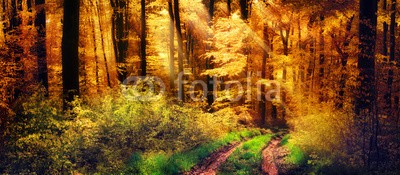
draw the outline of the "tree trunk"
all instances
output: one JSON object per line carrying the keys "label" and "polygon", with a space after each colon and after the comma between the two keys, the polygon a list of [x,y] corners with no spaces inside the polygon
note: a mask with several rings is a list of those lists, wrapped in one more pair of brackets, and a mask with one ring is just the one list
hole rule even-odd
{"label": "tree trunk", "polygon": [[102,13],[104,9],[99,9],[105,4],[98,4],[98,1],[96,1],[96,3],[98,19],[100,34],[101,43],[103,56],[104,62],[105,71],[106,77],[107,86],[110,87],[112,87],[111,81],[111,70],[107,57],[108,56],[107,53],[106,45],[104,39],[105,41],[105,31],[103,28],[103,24],[101,11]]}
{"label": "tree trunk", "polygon": [[[396,18],[396,0],[392,0],[391,8],[390,25],[390,45],[389,64],[389,68],[387,84],[388,90],[387,94],[385,95],[386,103],[388,109],[388,113],[391,114],[393,114],[391,110],[392,110],[392,95],[393,87],[392,87],[394,76],[394,70],[395,54],[396,50],[395,45],[395,38]],[[386,51],[387,53],[387,48]]]}
{"label": "tree trunk", "polygon": [[49,96],[59,98],[57,99],[62,99],[63,94],[62,77],[62,70],[61,72],[62,64],[62,48],[62,32],[63,26],[61,22],[59,22],[63,20],[63,13],[61,9],[60,11],[58,7],[59,5],[55,2],[58,0],[46,0],[46,28],[51,30],[46,30],[46,58],[48,66]]}
{"label": "tree trunk", "polygon": [[[348,79],[347,66],[349,55],[348,50],[351,40],[350,34],[354,17],[353,15],[347,22],[346,27],[343,46],[341,47],[337,41],[333,41],[337,52],[339,53],[340,57],[341,68],[339,84],[339,88],[338,95],[336,101],[336,105],[339,109],[343,108],[343,104],[345,96],[346,79]],[[332,39],[334,40],[335,38],[332,34]]]}
{"label": "tree trunk", "polygon": [[37,30],[38,35],[37,48],[38,76],[38,82],[42,83],[46,90],[47,93],[48,89],[48,71],[47,67],[46,50],[46,21],[45,4],[45,0],[36,0],[35,6],[38,11],[36,17],[35,22],[35,26]]}
{"label": "tree trunk", "polygon": [[231,10],[232,12],[231,7],[231,0],[227,0],[227,9],[228,17],[231,16]]}
{"label": "tree trunk", "polygon": [[170,86],[171,92],[173,91],[174,87],[175,72],[174,71],[174,33],[174,15],[173,10],[172,3],[170,0],[168,3],[168,10],[170,19],[169,32],[169,61],[170,79]]}
{"label": "tree trunk", "polygon": [[321,26],[320,31],[320,39],[319,44],[320,48],[319,59],[319,100],[320,102],[325,101],[325,97],[327,95],[323,92],[326,92],[323,90],[324,86],[325,68],[324,70],[325,62],[325,45],[324,30],[322,26],[324,25],[324,17],[322,14],[320,17]]}
{"label": "tree trunk", "polygon": [[[0,25],[0,47],[4,47],[5,41],[5,35],[4,31],[5,27],[3,22],[1,22]],[[5,6],[4,1],[5,0],[1,0],[0,3],[0,21],[4,21],[5,19],[4,20],[5,15],[3,9],[5,9],[4,4]]]}
{"label": "tree trunk", "polygon": [[[365,139],[365,135],[363,140],[369,140],[368,159],[367,163],[369,167],[373,162],[378,162],[378,142],[377,138],[379,121],[377,117],[374,113],[375,105],[376,101],[375,72],[375,52],[376,38],[377,16],[376,14],[377,10],[377,0],[360,0],[360,16],[359,31],[360,45],[359,43],[360,53],[358,59],[358,68],[360,72],[359,78],[360,84],[359,93],[356,100],[356,114],[365,117],[371,117],[371,125],[370,129],[371,135],[369,139]],[[366,153],[364,149],[364,154]]]}
{"label": "tree trunk", "polygon": [[[184,77],[184,71],[183,62],[184,54],[182,33],[180,21],[179,4],[179,0],[174,0],[174,8],[175,22],[178,40],[178,70],[182,77]],[[178,95],[180,100],[184,102],[185,101],[184,92],[184,85],[183,78],[180,78],[178,81]]]}
{"label": "tree trunk", "polygon": [[79,94],[79,57],[78,53],[79,35],[79,14],[80,0],[68,0],[64,2],[64,12],[62,46],[62,73],[63,83],[64,105],[64,109],[70,108],[69,102],[73,101],[74,96]]}
{"label": "tree trunk", "polygon": [[89,18],[89,22],[91,26],[92,30],[92,36],[93,44],[94,54],[95,70],[95,79],[96,91],[97,93],[100,92],[101,88],[100,89],[99,74],[99,68],[97,52],[96,39],[95,29],[95,25],[92,18]]}
{"label": "tree trunk", "polygon": [[142,76],[146,76],[147,74],[147,70],[146,65],[147,67],[146,54],[146,7],[145,0],[141,0],[141,27],[140,44],[141,42],[140,49],[140,55],[141,61],[140,68],[141,70],[140,75]]}
{"label": "tree trunk", "polygon": [[371,112],[372,106],[373,101],[374,103],[374,97],[375,89],[373,85],[375,78],[375,59],[374,52],[375,54],[376,31],[376,25],[377,21],[376,12],[376,0],[360,0],[360,16],[359,33],[360,43],[359,47],[361,52],[358,58],[358,68],[360,71],[361,84],[360,93],[361,96],[357,99],[357,109],[358,113],[362,110],[369,109]]}
{"label": "tree trunk", "polygon": [[127,8],[127,4],[126,0],[111,0],[111,5],[113,9],[112,22],[112,35],[114,46],[116,61],[119,65],[118,66],[119,69],[118,76],[119,81],[122,82],[124,81],[128,73],[125,65],[123,64],[126,64],[126,60],[128,48],[128,40],[129,28]]}
{"label": "tree trunk", "polygon": [[[284,30],[285,31],[280,30],[280,33],[283,45],[283,54],[286,56],[290,55],[289,54],[289,50],[288,46],[289,42],[288,43],[289,39],[290,27]],[[288,92],[284,91],[283,91],[281,92],[282,96],[282,103],[283,101],[282,110],[282,119],[285,120],[286,114],[286,93]],[[282,70],[283,68],[282,78],[284,83],[286,83],[287,77],[287,69],[286,64],[284,61]]]}
{"label": "tree trunk", "polygon": [[248,19],[249,15],[249,4],[248,0],[240,0],[239,4],[240,4],[241,19],[246,20]]}
{"label": "tree trunk", "polygon": [[[302,38],[301,31],[302,33],[301,26],[301,18],[299,14],[298,23],[298,46],[297,46],[300,51],[301,51],[300,53],[300,57],[302,58],[304,57],[303,50],[304,52],[304,47],[302,43]],[[300,87],[303,91],[303,86],[302,86],[305,81],[305,67],[302,63],[299,67],[299,74],[298,72],[299,78],[297,79],[301,82],[298,84],[302,85]]]}
{"label": "tree trunk", "polygon": [[[214,77],[209,75],[207,75],[207,102],[210,107],[214,102],[214,86],[213,81]],[[209,13],[209,18],[208,25],[211,26],[211,24],[214,14],[214,6],[215,2],[214,0],[210,0]],[[213,64],[212,63],[213,57],[211,57],[206,59],[206,69],[211,69],[213,68]],[[208,43],[206,47],[206,48],[208,52],[211,48],[211,47]]]}
{"label": "tree trunk", "polygon": [[[267,60],[267,64],[268,72],[266,76],[267,78],[268,76],[269,80],[273,80],[275,79],[274,74],[274,67],[272,59],[272,55],[269,55],[269,59]],[[276,105],[273,104],[272,101],[266,101],[267,105],[267,106],[271,108],[271,116],[272,122],[275,122],[277,118],[278,113]],[[271,52],[275,51],[274,50],[273,39],[273,37],[270,37],[268,41],[269,47]],[[276,94],[271,94],[271,100],[276,98]]]}
{"label": "tree trunk", "polygon": [[[388,29],[388,25],[385,20],[383,24],[383,38],[382,45],[383,43],[382,48],[382,54],[383,56],[387,56],[388,54],[387,39]],[[386,12],[387,10],[387,0],[383,0],[383,11]]]}
{"label": "tree trunk", "polygon": [[[265,93],[266,89],[264,84],[261,84],[261,98],[259,104],[261,120],[261,125],[264,126],[265,126],[266,122],[266,100]],[[269,57],[268,50],[264,49],[263,48],[263,53],[261,69],[261,79],[266,79],[266,70],[267,58]],[[265,44],[268,45],[269,45],[268,27],[264,23],[263,34],[263,39]]]}

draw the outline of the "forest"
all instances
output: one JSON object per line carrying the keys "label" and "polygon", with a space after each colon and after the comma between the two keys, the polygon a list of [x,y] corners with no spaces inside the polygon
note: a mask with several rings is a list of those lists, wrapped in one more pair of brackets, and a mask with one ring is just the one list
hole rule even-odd
{"label": "forest", "polygon": [[160,174],[217,174],[268,174],[400,174],[400,6],[397,0],[0,0],[0,174]]}

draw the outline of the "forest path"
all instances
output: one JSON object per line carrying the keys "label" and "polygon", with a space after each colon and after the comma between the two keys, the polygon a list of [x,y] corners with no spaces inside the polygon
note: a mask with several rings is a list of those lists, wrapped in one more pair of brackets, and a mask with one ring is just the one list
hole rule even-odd
{"label": "forest path", "polygon": [[279,148],[281,148],[279,145],[281,141],[281,137],[280,139],[279,137],[274,139],[269,143],[268,147],[263,150],[262,153],[263,160],[262,161],[262,172],[267,175],[276,175],[280,174],[279,166],[279,162],[281,162],[283,158],[286,154],[281,151],[283,150]]}
{"label": "forest path", "polygon": [[203,161],[199,164],[192,168],[192,170],[183,174],[187,175],[215,175],[217,170],[220,165],[226,161],[226,159],[241,145],[240,141],[232,144],[223,147],[213,153],[209,156]]}
{"label": "forest path", "polygon": [[271,141],[267,148],[265,148],[262,152],[263,161],[262,162],[261,168],[263,172],[264,173],[270,175],[278,175],[279,173],[278,167],[275,160],[277,151],[278,145],[281,141],[281,139],[275,139]]}

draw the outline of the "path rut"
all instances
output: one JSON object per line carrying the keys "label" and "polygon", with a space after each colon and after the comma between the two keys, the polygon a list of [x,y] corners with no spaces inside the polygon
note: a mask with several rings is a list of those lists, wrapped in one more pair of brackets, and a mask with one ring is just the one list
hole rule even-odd
{"label": "path rut", "polygon": [[267,148],[263,150],[262,154],[263,158],[262,165],[262,170],[264,174],[271,175],[277,175],[279,174],[279,170],[278,166],[276,162],[276,155],[279,143],[281,142],[281,139],[275,139],[271,141]]}
{"label": "path rut", "polygon": [[226,161],[226,160],[233,152],[237,148],[242,144],[238,142],[224,147],[213,153],[198,165],[197,165],[190,171],[183,174],[188,175],[215,175],[218,168],[222,163]]}

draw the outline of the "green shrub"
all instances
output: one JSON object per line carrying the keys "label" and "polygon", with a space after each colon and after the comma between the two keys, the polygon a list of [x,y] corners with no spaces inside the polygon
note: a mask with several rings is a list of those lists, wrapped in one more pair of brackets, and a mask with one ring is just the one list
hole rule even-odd
{"label": "green shrub", "polygon": [[206,113],[198,109],[192,109],[187,107],[174,104],[162,97],[155,101],[148,102],[131,100],[118,93],[88,100],[78,100],[74,102],[74,111],[77,116],[73,125],[69,133],[75,136],[79,141],[75,144],[79,146],[79,150],[84,150],[87,158],[82,160],[82,164],[91,164],[92,160],[97,160],[94,167],[85,167],[84,172],[112,172],[120,170],[124,164],[129,158],[129,154],[137,151],[146,152],[176,152],[190,148],[210,140],[217,138],[233,129],[237,126],[232,122],[222,117]]}
{"label": "green shrub", "polygon": [[307,162],[309,166],[317,172],[330,167],[336,167],[331,169],[348,171],[344,169],[352,169],[356,167],[360,167],[362,161],[361,156],[361,150],[359,140],[359,131],[355,125],[354,116],[349,112],[332,110],[332,108],[321,106],[320,110],[311,111],[308,115],[301,116],[290,120],[290,125],[294,128],[291,132],[290,139],[288,138],[287,145],[291,151],[291,154],[289,158],[293,163],[301,163],[302,150],[309,159]]}
{"label": "green shrub", "polygon": [[290,152],[286,159],[286,160],[289,163],[297,165],[301,165],[300,166],[306,163],[306,156],[304,152],[302,151],[300,147],[294,144],[290,141],[290,134],[286,134],[282,139],[280,143],[281,146],[287,147],[287,148]]}
{"label": "green shrub", "polygon": [[[110,92],[97,96],[83,97],[76,100],[72,103],[74,107],[70,114],[62,112],[60,102],[48,98],[43,91],[39,91],[29,97],[19,99],[21,108],[16,108],[17,113],[8,130],[4,148],[1,152],[0,157],[1,163],[0,167],[2,172],[11,174],[22,173],[52,174],[69,173],[115,173],[121,171],[131,154],[138,151],[146,153],[177,152],[185,150],[215,139],[233,130],[237,127],[235,116],[219,116],[203,112],[199,109],[190,108],[184,105],[177,105],[161,96],[154,101],[145,102],[132,100],[118,92],[114,93]],[[149,169],[160,169],[166,157],[161,156],[146,161],[153,162]]]}
{"label": "green shrub", "polygon": [[4,146],[1,151],[0,164],[0,173],[13,174],[59,174],[62,172],[67,172],[74,164],[66,157],[65,153],[69,152],[69,139],[62,136],[64,131],[68,126],[67,118],[62,115],[59,101],[45,97],[44,92],[42,88],[37,88],[37,91],[29,96],[21,97],[16,104],[15,115],[6,130],[5,134]]}

